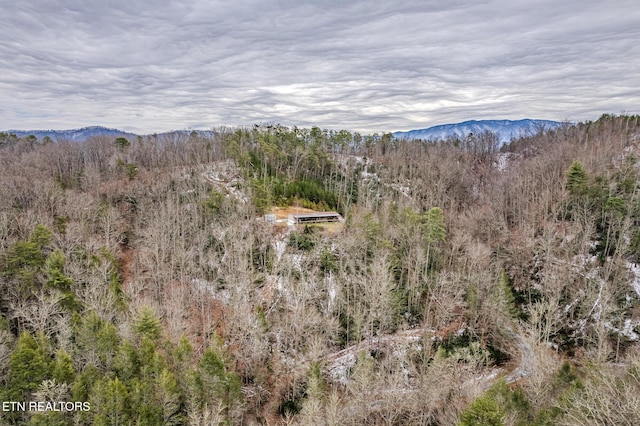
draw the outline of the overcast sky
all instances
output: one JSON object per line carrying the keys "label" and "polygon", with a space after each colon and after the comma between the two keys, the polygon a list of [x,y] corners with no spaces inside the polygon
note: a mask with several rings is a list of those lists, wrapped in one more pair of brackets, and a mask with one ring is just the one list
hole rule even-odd
{"label": "overcast sky", "polygon": [[142,133],[268,123],[360,131],[365,133],[415,129],[473,119],[509,119],[532,118],[559,120],[597,119],[602,113],[640,113],[640,6],[636,0],[495,0],[360,0],[264,0],[260,1],[164,0],[0,0],[0,129],[63,129],[99,125]]}

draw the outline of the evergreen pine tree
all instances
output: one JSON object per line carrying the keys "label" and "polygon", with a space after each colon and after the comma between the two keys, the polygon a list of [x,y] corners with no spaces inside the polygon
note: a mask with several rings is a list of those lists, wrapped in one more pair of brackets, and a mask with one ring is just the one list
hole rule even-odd
{"label": "evergreen pine tree", "polygon": [[572,195],[576,196],[580,196],[585,194],[587,190],[588,178],[587,174],[582,163],[578,161],[574,161],[571,165],[566,174],[566,188]]}

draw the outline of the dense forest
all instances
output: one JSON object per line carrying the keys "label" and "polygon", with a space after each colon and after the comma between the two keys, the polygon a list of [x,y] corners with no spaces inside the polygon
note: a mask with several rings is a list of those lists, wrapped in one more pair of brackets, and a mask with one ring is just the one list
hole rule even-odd
{"label": "dense forest", "polygon": [[[492,133],[442,141],[404,141],[385,135],[363,136],[346,131],[290,128],[277,125],[217,129],[207,138],[195,132],[133,138],[94,137],[82,143],[0,134],[0,395],[3,425],[531,425],[640,425],[640,116],[604,115],[595,121],[541,131],[501,147]],[[265,220],[265,214],[296,207],[305,211],[337,211],[345,219],[339,223],[295,225]]]}

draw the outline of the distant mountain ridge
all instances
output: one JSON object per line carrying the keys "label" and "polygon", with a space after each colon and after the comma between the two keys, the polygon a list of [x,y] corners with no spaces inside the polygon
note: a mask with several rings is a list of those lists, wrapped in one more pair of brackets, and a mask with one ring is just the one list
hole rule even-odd
{"label": "distant mountain ridge", "polygon": [[[459,123],[439,125],[427,128],[393,133],[393,136],[397,139],[413,140],[417,139],[428,140],[443,140],[453,137],[463,138],[471,134],[478,134],[489,131],[497,134],[501,143],[506,143],[515,138],[535,134],[542,130],[555,129],[563,124],[560,122],[547,120],[523,119],[521,120],[472,120]],[[3,132],[14,134],[19,137],[36,136],[40,141],[47,136],[55,141],[64,140],[81,142],[91,137],[97,136],[124,137],[137,137],[138,135],[133,133],[122,131],[118,129],[99,126],[90,126],[76,129],[62,130],[7,130]],[[190,134],[193,130],[175,130],[177,131],[164,132],[157,135],[180,134]],[[214,132],[205,130],[195,130],[201,136],[209,136]]]}
{"label": "distant mountain ridge", "polygon": [[548,120],[523,119],[521,120],[473,120],[452,124],[439,125],[423,129],[419,129],[402,132],[396,132],[392,135],[397,139],[414,140],[418,139],[427,140],[445,140],[452,137],[464,138],[471,134],[478,134],[489,131],[497,134],[501,143],[506,143],[513,139],[529,135],[533,135],[542,130],[548,130],[555,129],[563,124],[560,122]]}
{"label": "distant mountain ridge", "polygon": [[62,140],[75,141],[79,142],[84,141],[90,137],[97,136],[130,137],[138,136],[132,133],[126,132],[116,129],[99,126],[90,126],[76,129],[62,130],[7,130],[6,133],[13,134],[21,138],[26,137],[31,135],[35,136],[40,140],[48,137],[55,141]]}
{"label": "distant mountain ridge", "polygon": [[[40,140],[48,137],[55,141],[59,141],[64,140],[76,142],[82,142],[91,137],[100,136],[135,138],[140,135],[113,128],[108,128],[100,126],[91,126],[76,129],[62,130],[7,130],[2,132],[10,134],[14,134],[18,137],[23,138],[31,135],[35,136]],[[194,130],[175,130],[167,132],[159,133],[158,136],[169,135],[190,135]],[[199,136],[209,137],[215,132],[208,130],[195,130]]]}

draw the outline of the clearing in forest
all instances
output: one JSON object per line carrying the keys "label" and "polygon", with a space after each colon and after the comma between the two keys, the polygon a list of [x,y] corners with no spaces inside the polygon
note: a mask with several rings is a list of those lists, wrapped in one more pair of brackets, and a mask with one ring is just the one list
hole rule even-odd
{"label": "clearing in forest", "polygon": [[[286,224],[289,225],[288,219],[290,214],[305,214],[322,213],[322,211],[315,210],[307,208],[295,206],[288,206],[286,207],[274,207],[269,210],[267,214],[274,214],[278,225],[282,225]],[[313,223],[306,224],[306,226],[322,228],[321,229],[329,234],[335,234],[341,231],[344,226],[344,222],[342,220],[339,222]]]}
{"label": "clearing in forest", "polygon": [[289,215],[292,214],[318,213],[318,211],[302,207],[292,206],[285,207],[275,207],[270,210],[270,213],[276,215],[276,220],[284,219],[288,219]]}

